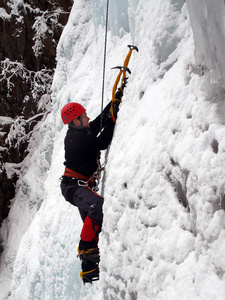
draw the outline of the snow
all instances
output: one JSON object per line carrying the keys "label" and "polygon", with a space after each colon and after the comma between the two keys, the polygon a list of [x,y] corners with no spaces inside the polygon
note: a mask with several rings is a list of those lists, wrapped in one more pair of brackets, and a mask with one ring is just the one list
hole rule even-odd
{"label": "snow", "polygon": [[10,18],[10,16],[6,11],[5,9],[1,7],[0,10],[0,18],[6,19]]}
{"label": "snow", "polygon": [[[106,299],[203,300],[207,299],[222,300],[225,294],[225,262],[224,258],[225,214],[221,208],[224,194],[225,162],[225,117],[223,72],[225,64],[221,54],[224,50],[224,33],[221,29],[224,23],[223,2],[200,1],[130,0],[124,1],[122,9],[126,14],[125,20],[118,12],[119,0],[111,5],[109,11],[110,29],[108,33],[104,105],[111,99],[111,90],[118,72],[110,68],[122,64],[128,50],[127,45],[133,43],[138,46],[139,52],[133,52],[129,66],[132,72],[120,109],[113,139],[107,159],[104,187],[104,221],[99,243],[101,253],[100,280],[92,285],[83,285],[79,276],[81,262],[75,257],[82,223],[78,211],[63,199],[59,186],[63,168],[64,154],[63,141],[67,128],[63,126],[60,116],[61,107],[71,101],[78,101],[87,108],[88,115],[93,119],[101,110],[102,75],[104,46],[104,17],[99,15],[106,11],[103,1],[77,1],[73,5],[68,23],[63,32],[57,50],[57,67],[52,87],[53,110],[32,137],[30,145],[31,154],[25,159],[17,186],[17,192],[8,218],[2,226],[1,233],[5,242],[5,248],[1,260],[1,299]],[[207,12],[212,9],[213,13],[209,18]]]}
{"label": "snow", "polygon": [[1,116],[0,117],[0,123],[3,125],[7,125],[13,123],[13,119],[9,117]]}

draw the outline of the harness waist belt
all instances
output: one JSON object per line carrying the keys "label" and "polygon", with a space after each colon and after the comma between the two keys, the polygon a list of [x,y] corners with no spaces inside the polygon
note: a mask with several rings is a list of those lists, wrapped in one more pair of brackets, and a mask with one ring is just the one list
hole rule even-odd
{"label": "harness waist belt", "polygon": [[72,177],[75,178],[87,181],[88,179],[89,181],[89,177],[86,176],[78,173],[66,167],[65,169],[64,176]]}

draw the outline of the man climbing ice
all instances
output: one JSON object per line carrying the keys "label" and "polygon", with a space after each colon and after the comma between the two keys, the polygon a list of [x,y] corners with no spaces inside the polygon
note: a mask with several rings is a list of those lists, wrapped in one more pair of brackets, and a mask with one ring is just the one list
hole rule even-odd
{"label": "man climbing ice", "polygon": [[100,157],[100,150],[107,149],[112,139],[117,115],[123,94],[120,88],[116,94],[116,101],[113,101],[113,113],[110,113],[111,101],[105,108],[101,114],[94,120],[91,123],[84,107],[78,103],[74,102],[66,104],[61,111],[61,115],[63,123],[68,125],[68,130],[64,141],[65,153],[65,171],[62,177],[61,186],[62,193],[66,200],[73,205],[78,207],[83,223],[78,250],[78,256],[80,256],[82,269],[81,276],[84,283],[99,279],[99,267],[98,269],[99,260],[98,237],[101,230],[103,215],[102,209],[104,198],[95,192],[96,182],[95,177],[98,166],[98,161]]}

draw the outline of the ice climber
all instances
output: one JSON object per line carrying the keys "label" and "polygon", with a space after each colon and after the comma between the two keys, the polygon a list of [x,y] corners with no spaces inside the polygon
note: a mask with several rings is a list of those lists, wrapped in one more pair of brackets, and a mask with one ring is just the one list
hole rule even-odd
{"label": "ice climber", "polygon": [[63,123],[68,125],[68,130],[64,141],[65,153],[65,171],[61,181],[61,191],[66,200],[73,205],[78,207],[83,222],[83,226],[81,231],[78,252],[82,262],[81,264],[82,268],[81,276],[84,283],[99,279],[99,270],[98,266],[99,260],[98,237],[101,230],[103,215],[102,207],[104,198],[95,192],[96,181],[94,175],[98,168],[98,160],[100,156],[100,150],[107,149],[112,139],[116,118],[123,93],[119,89],[116,95],[116,100],[113,104],[113,115],[109,113],[111,102],[106,106],[102,113],[97,118],[90,122],[84,107],[78,103],[74,102],[66,104],[61,111],[61,115]]}

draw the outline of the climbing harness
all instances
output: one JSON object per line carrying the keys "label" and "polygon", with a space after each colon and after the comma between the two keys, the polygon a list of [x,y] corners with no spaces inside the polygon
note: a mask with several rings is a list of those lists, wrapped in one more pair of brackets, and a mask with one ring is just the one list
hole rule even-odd
{"label": "climbing harness", "polygon": [[89,177],[81,174],[70,169],[66,167],[65,166],[65,171],[63,177],[62,175],[62,180],[64,176],[67,177],[72,178],[70,179],[76,180],[78,186],[91,188],[94,192],[95,192],[99,191],[98,186],[100,179],[101,172],[100,171],[98,167],[98,169],[94,174]]}
{"label": "climbing harness", "polygon": [[95,172],[94,173],[86,182],[85,187],[90,188],[95,192],[96,192],[100,189],[98,187],[101,175],[101,172],[98,167],[98,170]]}
{"label": "climbing harness", "polygon": [[92,190],[92,191],[96,193],[99,189],[98,187],[100,179],[100,173],[96,171],[90,178],[87,179],[89,180],[85,180],[79,179],[77,181],[77,185],[81,187],[85,187]]}
{"label": "climbing harness", "polygon": [[86,181],[89,180],[89,177],[85,176],[70,169],[66,167],[65,168],[64,176],[65,176],[78,179]]}

